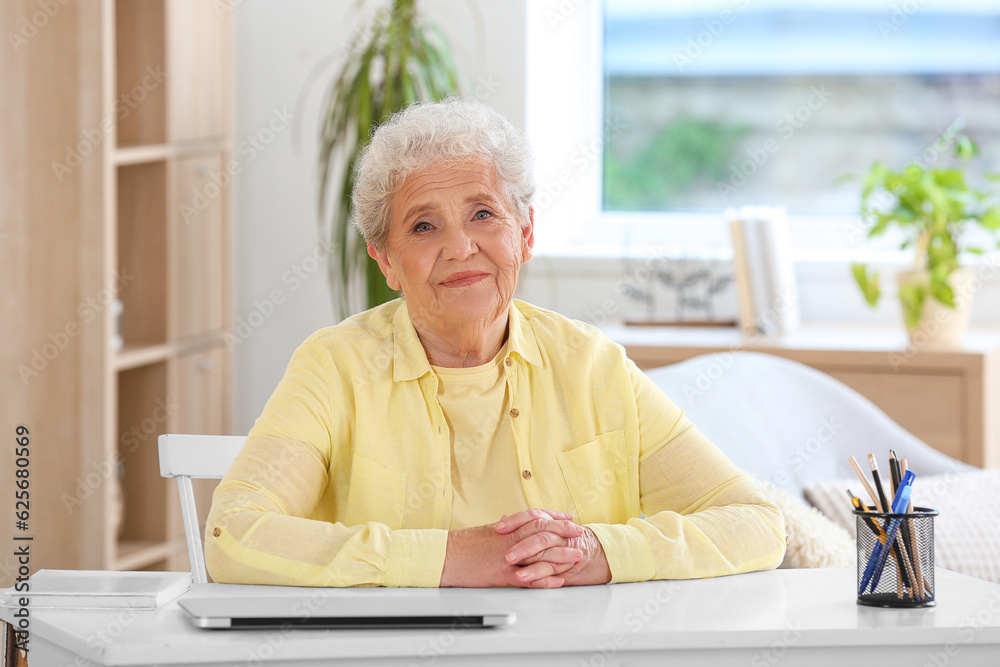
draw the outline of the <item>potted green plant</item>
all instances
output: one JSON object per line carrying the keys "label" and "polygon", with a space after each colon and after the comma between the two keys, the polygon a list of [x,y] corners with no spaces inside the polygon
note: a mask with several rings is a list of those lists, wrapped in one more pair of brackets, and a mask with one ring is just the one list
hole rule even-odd
{"label": "potted green plant", "polygon": [[360,32],[349,50],[343,66],[327,91],[321,111],[319,166],[319,205],[321,233],[329,251],[328,274],[335,311],[343,318],[352,313],[351,286],[355,279],[363,279],[364,307],[372,307],[396,297],[387,285],[376,263],[368,257],[364,241],[351,224],[352,212],[351,194],[355,164],[362,149],[367,145],[372,128],[390,114],[418,100],[439,100],[459,93],[459,75],[448,44],[439,28],[422,19],[416,8],[416,0],[393,0],[391,7],[378,10],[367,27]]}
{"label": "potted green plant", "polygon": [[[963,168],[978,152],[978,146],[965,135],[956,138],[955,153],[963,165],[928,168],[912,162],[896,172],[877,161],[864,178],[861,196],[861,216],[869,226],[868,238],[880,236],[893,226],[903,233],[902,249],[913,248],[914,266],[898,275],[898,293],[906,327],[912,342],[920,344],[958,345],[968,324],[974,275],[961,265],[962,253],[982,254],[986,248],[978,245],[964,245],[971,227],[977,226],[986,233],[983,238],[997,240],[1000,233],[1000,201],[996,187],[981,189],[970,183]],[[851,266],[854,278],[868,304],[873,307],[878,303],[881,293],[879,274],[863,264],[856,263]],[[1000,181],[1000,174],[986,174],[987,180]]]}

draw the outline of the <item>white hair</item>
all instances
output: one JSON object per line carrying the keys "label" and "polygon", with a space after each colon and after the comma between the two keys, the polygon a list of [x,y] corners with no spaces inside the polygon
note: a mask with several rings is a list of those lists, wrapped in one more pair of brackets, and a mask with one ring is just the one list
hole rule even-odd
{"label": "white hair", "polygon": [[370,142],[359,157],[352,197],[355,212],[353,222],[367,241],[379,249],[385,249],[392,213],[391,204],[395,193],[407,177],[430,166],[475,161],[483,163],[493,171],[503,194],[523,227],[529,223],[529,207],[535,188],[532,171],[532,155],[524,135],[505,117],[480,101],[453,97],[437,103],[417,102],[394,114],[374,131]]}

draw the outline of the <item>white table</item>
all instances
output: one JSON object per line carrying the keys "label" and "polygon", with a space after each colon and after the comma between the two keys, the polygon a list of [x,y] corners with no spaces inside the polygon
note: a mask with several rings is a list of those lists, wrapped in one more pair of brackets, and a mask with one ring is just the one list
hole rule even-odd
{"label": "white table", "polygon": [[[937,607],[908,610],[874,608],[856,605],[854,571],[849,569],[775,570],[707,580],[674,581],[544,590],[366,589],[374,596],[490,596],[517,613],[517,623],[511,627],[481,630],[334,631],[330,630],[252,631],[214,631],[193,629],[174,601],[153,612],[33,611],[29,658],[32,667],[83,665],[347,665],[573,665],[740,665],[789,667],[795,665],[1000,665],[1000,586],[944,570],[937,570]],[[227,586],[228,591],[255,597],[266,591],[312,594],[357,594],[357,590]],[[13,609],[0,607],[0,618],[11,621]]]}

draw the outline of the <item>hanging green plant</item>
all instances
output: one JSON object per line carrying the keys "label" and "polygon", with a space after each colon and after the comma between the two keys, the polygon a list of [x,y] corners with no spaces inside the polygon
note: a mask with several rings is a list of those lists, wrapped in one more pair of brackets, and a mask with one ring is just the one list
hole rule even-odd
{"label": "hanging green plant", "polygon": [[353,215],[351,196],[355,165],[375,126],[390,114],[418,100],[435,101],[460,93],[459,74],[446,39],[438,27],[422,19],[416,9],[416,0],[393,0],[391,8],[377,11],[370,24],[355,40],[341,69],[326,94],[321,111],[319,170],[319,204],[321,235],[329,250],[328,275],[335,312],[342,318],[352,314],[352,286],[356,280],[362,280],[365,307],[372,307],[397,297],[396,293],[387,286],[377,264],[368,256],[363,239],[350,223]]}

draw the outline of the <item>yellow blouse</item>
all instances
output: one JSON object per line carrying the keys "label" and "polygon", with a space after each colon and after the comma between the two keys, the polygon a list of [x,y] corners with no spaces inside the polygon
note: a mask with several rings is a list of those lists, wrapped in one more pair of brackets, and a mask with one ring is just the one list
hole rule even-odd
{"label": "yellow blouse", "polygon": [[[398,299],[315,333],[299,347],[232,467],[216,490],[206,529],[206,559],[209,572],[217,582],[312,586],[438,586],[453,509],[451,429],[438,398],[439,379],[430,366],[403,302]],[[516,300],[509,310],[508,340],[502,362],[506,388],[505,419],[513,435],[518,484],[529,506],[571,512],[599,537],[615,582],[716,576],[776,567],[785,553],[784,522],[779,510],[750,478],[735,467],[625,355],[623,349],[593,327]],[[521,508],[495,507],[496,516]]]}
{"label": "yellow blouse", "polygon": [[509,414],[510,407],[503,362],[508,348],[505,344],[495,358],[487,364],[469,368],[432,367],[439,380],[437,397],[449,427],[451,442],[451,469],[452,507],[449,529],[458,529],[497,522],[505,514],[530,508],[520,484],[516,444]]}

